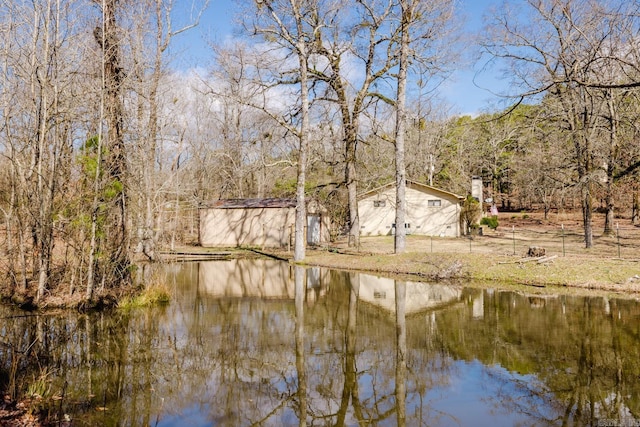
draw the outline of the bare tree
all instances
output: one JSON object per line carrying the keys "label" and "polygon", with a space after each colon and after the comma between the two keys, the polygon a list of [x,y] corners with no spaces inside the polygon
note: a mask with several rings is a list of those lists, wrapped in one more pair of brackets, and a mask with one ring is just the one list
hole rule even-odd
{"label": "bare tree", "polygon": [[[414,18],[418,12],[416,9],[420,3],[419,1],[401,0],[399,3],[400,7],[399,44],[399,56],[397,80],[396,107],[395,146],[395,173],[396,199],[394,249],[395,254],[405,252],[406,244],[405,216],[406,212],[406,177],[405,154],[405,133],[407,116],[406,105],[406,91],[410,42],[410,27]],[[404,421],[404,411],[401,418],[399,411],[398,420]]]}
{"label": "bare tree", "polygon": [[[124,139],[124,123],[125,119],[123,95],[125,74],[121,61],[121,48],[120,33],[116,17],[117,0],[102,0],[100,5],[101,21],[94,31],[94,37],[101,50],[102,70],[102,102],[107,129],[103,134],[101,125],[98,133],[97,164],[95,179],[96,184],[92,212],[91,246],[90,259],[87,281],[86,300],[92,300],[94,295],[96,273],[100,274],[102,283],[111,285],[128,281],[129,258],[128,213],[127,195],[125,183],[127,170]],[[97,233],[99,204],[105,203],[106,219],[108,226],[104,241],[99,241]],[[99,249],[106,255],[100,268],[96,265],[95,256]],[[106,186],[100,183],[102,168],[106,177]],[[103,152],[107,154],[104,160],[104,168],[102,158]],[[108,193],[108,199],[100,199]]]}
{"label": "bare tree", "polygon": [[297,63],[297,67],[292,81],[298,83],[299,89],[299,110],[294,114],[286,125],[287,129],[296,135],[299,141],[297,165],[296,206],[294,250],[294,260],[298,261],[305,258],[306,239],[305,233],[306,221],[305,189],[309,144],[310,117],[309,84],[309,58],[311,54],[311,47],[310,43],[317,28],[314,19],[317,4],[315,0],[256,0],[257,14],[253,29],[254,33],[263,35],[268,41],[274,42],[293,55]]}
{"label": "bare tree", "polygon": [[154,230],[165,200],[164,193],[160,189],[167,178],[158,176],[164,173],[163,168],[169,168],[176,173],[178,169],[180,150],[170,159],[161,159],[163,143],[179,147],[180,135],[184,134],[180,124],[163,114],[174,101],[162,93],[170,87],[167,65],[169,58],[167,53],[172,41],[177,35],[189,31],[198,25],[202,14],[208,5],[208,0],[190,2],[191,16],[176,25],[174,21],[175,5],[173,0],[146,0],[139,2],[135,2],[129,5],[125,26],[128,43],[131,54],[131,76],[129,84],[135,97],[137,109],[132,134],[135,149],[130,156],[129,163],[135,163],[131,175],[137,174],[136,181],[142,184],[131,193],[132,205],[136,204],[135,215],[137,250],[150,260],[155,260],[157,256],[155,251],[160,233]]}
{"label": "bare tree", "polygon": [[265,88],[259,82],[262,67],[271,62],[268,55],[257,49],[252,49],[242,42],[236,42],[213,47],[216,62],[210,77],[204,82],[208,87],[208,91],[215,99],[211,114],[216,132],[212,139],[215,149],[215,156],[220,164],[217,168],[221,186],[221,194],[227,197],[265,196],[273,186],[273,181],[267,189],[268,174],[278,175],[276,168],[296,164],[289,154],[297,149],[278,150],[278,143],[288,140],[278,128],[278,123],[265,113],[261,99],[264,95]]}
{"label": "bare tree", "polygon": [[[389,33],[388,27],[394,2],[384,0],[379,2],[353,2],[354,19],[343,13],[344,5],[340,3],[329,2],[321,3],[326,7],[318,11],[316,15],[318,31],[314,34],[315,48],[318,56],[314,58],[314,65],[311,71],[313,78],[328,85],[328,93],[320,93],[318,98],[335,104],[338,111],[343,141],[345,181],[348,195],[349,229],[349,246],[358,246],[360,229],[357,205],[358,188],[357,159],[358,144],[362,137],[362,117],[373,100],[389,98],[376,91],[375,83],[384,78],[398,62],[390,47],[395,35]],[[355,67],[361,70],[360,83],[351,78]]]}
{"label": "bare tree", "polygon": [[454,22],[455,2],[448,0],[441,0],[426,2],[411,0],[399,0],[399,37],[398,41],[399,49],[396,101],[395,154],[396,204],[396,232],[394,242],[394,249],[396,253],[404,252],[406,244],[405,218],[406,210],[405,189],[406,185],[405,140],[407,116],[406,101],[406,90],[408,75],[413,65],[413,73],[419,77],[421,87],[427,84],[426,80],[432,79],[436,82],[428,82],[432,87],[437,85],[440,80],[448,75],[448,70],[456,62],[451,47],[455,45],[455,26]]}
{"label": "bare tree", "polygon": [[602,135],[599,131],[602,124],[602,117],[609,114],[606,100],[601,96],[598,88],[615,86],[602,71],[608,67],[620,66],[619,76],[630,76],[628,67],[619,65],[628,63],[619,53],[626,50],[621,46],[613,50],[613,43],[618,37],[621,30],[626,31],[628,19],[635,20],[634,5],[627,2],[613,1],[605,4],[589,0],[527,0],[524,12],[506,7],[496,14],[488,29],[488,37],[483,44],[485,51],[493,57],[506,60],[510,66],[509,72],[520,89],[519,97],[547,95],[556,99],[558,108],[555,112],[549,111],[550,115],[556,122],[561,118],[561,128],[571,142],[574,149],[575,184],[580,188],[585,245],[588,249],[593,243],[592,219],[594,186],[601,178],[599,161],[602,157]]}
{"label": "bare tree", "polygon": [[73,87],[76,82],[73,76],[77,51],[73,44],[79,41],[67,8],[59,1],[50,0],[27,3],[0,2],[3,32],[2,55],[2,123],[0,130],[2,137],[2,154],[7,159],[9,192],[3,211],[7,228],[7,247],[12,249],[9,258],[9,278],[23,296],[31,291],[28,285],[33,279],[37,285],[34,293],[36,303],[40,303],[48,290],[55,284],[51,272],[56,266],[53,262],[53,252],[56,241],[56,228],[66,206],[64,194],[70,190],[62,184],[69,176],[70,166],[71,138],[76,126],[73,96],[66,88]]}
{"label": "bare tree", "polygon": [[431,96],[423,96],[424,82],[420,79],[417,84],[418,95],[417,99],[413,99],[410,105],[407,119],[406,146],[407,153],[406,160],[407,175],[412,179],[425,182],[431,186],[435,185],[437,175],[444,165],[444,160],[446,145],[446,136],[449,129],[448,119],[450,114],[450,109],[446,104]]}
{"label": "bare tree", "polygon": [[[509,160],[508,164],[510,177],[508,182],[511,194],[515,193],[522,200],[531,202],[541,203],[543,207],[545,220],[554,205],[560,209],[562,205],[563,195],[571,186],[571,180],[572,170],[570,166],[572,154],[572,147],[563,142],[563,136],[557,132],[555,125],[549,122],[544,112],[545,103],[540,106],[521,108],[523,114],[518,114],[517,126],[522,128],[514,135],[518,138],[512,142],[505,153]],[[499,195],[495,194],[494,199]]]}

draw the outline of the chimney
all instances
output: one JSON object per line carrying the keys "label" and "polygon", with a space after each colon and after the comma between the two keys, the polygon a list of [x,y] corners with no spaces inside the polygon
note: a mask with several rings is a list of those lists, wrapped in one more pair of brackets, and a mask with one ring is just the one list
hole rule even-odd
{"label": "chimney", "polygon": [[483,186],[482,177],[478,176],[473,176],[471,181],[471,193],[472,197],[473,197],[481,203],[483,203]]}

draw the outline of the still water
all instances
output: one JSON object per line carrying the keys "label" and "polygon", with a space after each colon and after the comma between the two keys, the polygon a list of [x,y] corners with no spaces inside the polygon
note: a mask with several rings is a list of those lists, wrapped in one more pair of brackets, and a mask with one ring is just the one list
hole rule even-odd
{"label": "still water", "polygon": [[456,285],[396,281],[371,275],[326,270],[294,268],[276,261],[235,260],[164,265],[173,296],[169,305],[125,313],[30,315],[0,306],[0,385],[11,392],[45,395],[52,419],[71,420],[71,425],[168,426],[488,426],[635,425],[640,416],[640,304],[632,299],[536,294]]}

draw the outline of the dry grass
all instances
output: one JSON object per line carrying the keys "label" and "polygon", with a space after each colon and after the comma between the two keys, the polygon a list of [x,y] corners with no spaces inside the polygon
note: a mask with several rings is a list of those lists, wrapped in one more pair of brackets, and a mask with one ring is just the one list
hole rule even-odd
{"label": "dry grass", "polygon": [[[393,236],[362,237],[360,249],[347,248],[346,242],[338,242],[326,250],[308,251],[305,263],[336,268],[430,278],[441,276],[443,271],[450,272],[452,276],[487,282],[495,282],[542,287],[568,287],[640,294],[640,228],[632,226],[628,221],[619,224],[620,235],[624,232],[624,237],[597,235],[602,229],[602,218],[596,217],[594,229],[594,247],[585,249],[580,222],[572,217],[542,219],[542,214],[501,214],[498,230],[484,230],[483,235],[466,238],[433,238],[422,236],[408,236],[406,253],[393,255]],[[539,262],[525,257],[530,246],[544,247],[547,256]]]}

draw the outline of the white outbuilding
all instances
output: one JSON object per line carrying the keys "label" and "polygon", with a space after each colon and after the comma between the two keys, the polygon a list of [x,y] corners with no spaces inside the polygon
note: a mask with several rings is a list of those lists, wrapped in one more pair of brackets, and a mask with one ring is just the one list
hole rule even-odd
{"label": "white outbuilding", "polygon": [[[408,180],[406,180],[406,212],[405,227],[408,234],[447,237],[460,237],[460,222],[461,202],[465,199],[462,196],[424,184]],[[358,199],[358,209],[360,224],[360,236],[366,236],[391,235],[395,233],[396,188],[393,182],[362,194]]]}
{"label": "white outbuilding", "polygon": [[[234,247],[241,246],[282,247],[293,246],[296,201],[292,199],[267,198],[265,199],[234,199],[218,200],[205,205],[200,208],[200,232],[199,239],[202,247]],[[329,221],[324,209],[316,202],[312,200],[307,203],[307,216],[306,239],[308,245],[319,245],[328,241],[329,237]]]}

